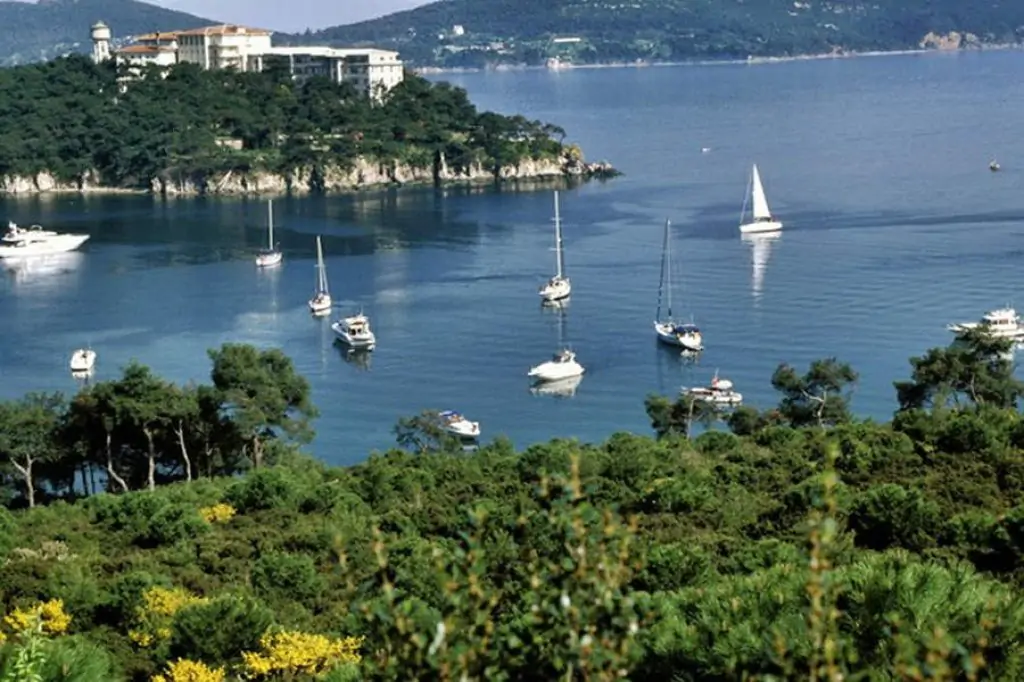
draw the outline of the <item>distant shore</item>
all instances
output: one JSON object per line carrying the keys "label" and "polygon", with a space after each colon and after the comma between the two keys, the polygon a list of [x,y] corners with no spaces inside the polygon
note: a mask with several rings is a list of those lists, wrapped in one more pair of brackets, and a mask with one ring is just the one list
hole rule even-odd
{"label": "distant shore", "polygon": [[979,48],[948,50],[925,48],[900,50],[848,51],[786,56],[721,59],[711,59],[668,61],[654,61],[640,60],[628,62],[610,62],[581,64],[561,63],[554,67],[546,65],[504,64],[485,67],[421,67],[412,69],[420,75],[434,75],[443,74],[542,70],[554,71],[588,69],[631,68],[765,64],[805,61],[932,54],[945,54],[965,52],[996,51],[1022,49],[1021,45],[986,45]]}

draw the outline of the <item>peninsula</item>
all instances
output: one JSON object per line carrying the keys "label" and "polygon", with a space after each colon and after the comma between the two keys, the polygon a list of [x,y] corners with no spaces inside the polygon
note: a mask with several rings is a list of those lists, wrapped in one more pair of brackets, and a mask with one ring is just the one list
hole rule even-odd
{"label": "peninsula", "polygon": [[579,147],[565,143],[566,132],[556,125],[477,110],[462,89],[409,74],[382,97],[370,97],[349,84],[316,77],[297,82],[287,70],[270,67],[262,71],[205,70],[193,63],[141,66],[109,60],[98,63],[78,54],[46,62],[0,70],[0,193],[26,193],[52,191],[137,191],[169,194],[337,192],[387,184],[584,179],[616,174],[607,163],[587,164]]}

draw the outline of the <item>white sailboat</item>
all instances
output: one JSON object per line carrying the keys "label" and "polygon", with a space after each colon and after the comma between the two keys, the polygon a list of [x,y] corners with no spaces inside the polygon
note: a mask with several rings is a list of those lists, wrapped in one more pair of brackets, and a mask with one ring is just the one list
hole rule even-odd
{"label": "white sailboat", "polygon": [[[681,348],[685,351],[700,352],[704,349],[702,335],[698,327],[693,324],[682,324],[675,321],[672,310],[672,269],[670,232],[671,222],[666,219],[661,266],[661,279],[659,283],[658,302],[654,327],[658,340],[663,343]],[[665,298],[667,317],[663,319],[661,314],[663,294]]]}
{"label": "white sailboat", "polygon": [[775,232],[782,229],[782,223],[773,217],[769,208],[757,165],[753,164],[751,179],[748,190],[751,206],[751,217],[750,222],[744,222],[746,214],[746,199],[742,208],[739,228],[741,233]]}
{"label": "white sailboat", "polygon": [[332,301],[329,290],[322,250],[321,237],[318,235],[316,239],[317,255],[317,276],[316,287],[314,295],[308,302],[309,308],[313,315],[323,315],[329,313],[332,306]]}
{"label": "white sailboat", "polygon": [[97,356],[96,352],[89,348],[79,348],[74,351],[71,357],[69,364],[70,369],[73,374],[83,374],[92,372],[94,368]]}
{"label": "white sailboat", "polygon": [[268,200],[267,204],[268,208],[268,248],[261,250],[256,258],[256,265],[259,267],[270,267],[278,265],[282,262],[283,255],[274,242],[273,223],[273,215],[272,200]]}
{"label": "white sailboat", "polygon": [[571,295],[571,283],[569,278],[564,275],[563,250],[559,204],[559,193],[555,190],[554,195],[555,212],[554,216],[556,251],[556,274],[544,285],[539,290],[539,294],[544,302],[548,303],[563,300]]}

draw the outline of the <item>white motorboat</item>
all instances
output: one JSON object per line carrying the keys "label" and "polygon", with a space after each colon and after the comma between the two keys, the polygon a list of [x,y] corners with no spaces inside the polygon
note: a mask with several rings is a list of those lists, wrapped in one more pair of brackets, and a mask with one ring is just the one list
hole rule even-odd
{"label": "white motorboat", "polygon": [[559,193],[555,190],[554,195],[555,212],[554,216],[556,251],[556,274],[545,283],[539,290],[539,294],[545,303],[553,303],[569,297],[571,293],[571,281],[564,273],[563,250],[559,204]]}
{"label": "white motorboat", "polygon": [[316,237],[317,254],[317,280],[314,295],[307,303],[312,314],[317,316],[324,315],[330,312],[332,305],[332,301],[329,290],[324,261],[320,235]]}
{"label": "white motorboat", "polygon": [[538,382],[534,384],[530,387],[530,391],[533,395],[540,396],[571,397],[575,395],[580,384],[583,378],[582,374],[576,376],[558,380]]}
{"label": "white motorboat", "polygon": [[1024,341],[1024,322],[1013,307],[1006,307],[986,312],[978,322],[955,323],[947,325],[947,329],[958,336],[963,336],[966,332],[983,329],[994,338],[1009,339],[1016,341]]}
{"label": "white motorboat", "polygon": [[[658,302],[654,327],[658,340],[663,343],[681,348],[686,351],[699,352],[704,349],[702,334],[699,328],[692,323],[686,324],[679,323],[674,319],[672,309],[672,266],[670,233],[671,225],[670,221],[666,221],[665,226],[661,270],[661,280],[659,284]],[[667,317],[663,320],[661,313],[663,294],[665,298]]]}
{"label": "white motorboat", "polygon": [[725,406],[734,406],[742,403],[742,394],[734,390],[733,383],[726,379],[720,379],[716,372],[709,386],[705,387],[682,388],[680,393],[700,401]]}
{"label": "white motorboat", "polygon": [[71,357],[69,365],[70,369],[73,373],[87,373],[92,371],[95,365],[97,355],[92,349],[79,349],[75,350]]}
{"label": "white motorboat", "polygon": [[273,224],[273,215],[272,200],[268,200],[267,204],[268,208],[268,247],[260,251],[257,255],[255,261],[257,266],[263,268],[271,267],[279,265],[282,261],[283,255],[274,241]]}
{"label": "white motorboat", "polygon": [[739,228],[741,233],[775,232],[782,229],[782,223],[772,216],[768,204],[757,166],[754,163],[748,192],[751,203],[751,218],[749,222],[744,222],[746,213],[746,199],[742,208]]}
{"label": "white motorboat", "polygon": [[448,433],[455,436],[463,438],[478,438],[481,432],[479,422],[470,421],[460,414],[454,411],[447,410],[438,413],[442,428]]}
{"label": "white motorboat", "polygon": [[331,327],[338,339],[352,348],[357,349],[373,350],[375,346],[375,335],[371,328],[369,318],[362,313],[344,318],[332,324]]}
{"label": "white motorboat", "polygon": [[553,355],[552,359],[531,368],[528,373],[528,377],[541,382],[556,381],[580,376],[585,372],[584,367],[577,361],[574,351],[563,349]]}
{"label": "white motorboat", "polygon": [[9,222],[7,231],[0,239],[0,258],[16,258],[37,256],[68,252],[76,250],[89,239],[91,235],[77,234],[62,234],[52,231],[44,230],[40,225],[33,225],[28,228],[22,228],[13,222]]}

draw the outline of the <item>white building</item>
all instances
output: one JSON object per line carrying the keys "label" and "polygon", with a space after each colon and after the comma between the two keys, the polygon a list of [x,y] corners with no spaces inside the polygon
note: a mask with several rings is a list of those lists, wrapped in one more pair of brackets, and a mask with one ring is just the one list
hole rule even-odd
{"label": "white building", "polygon": [[271,31],[235,25],[220,25],[174,32],[177,40],[177,61],[183,63],[195,63],[206,69],[234,68],[240,71],[248,70],[252,57],[263,53],[271,48]]}
{"label": "white building", "polygon": [[300,81],[316,76],[326,77],[337,83],[350,83],[360,92],[378,97],[389,91],[404,80],[404,66],[397,52],[372,48],[288,47],[271,47],[253,59],[252,70],[262,70],[274,63],[284,63],[294,79]]}
{"label": "white building", "polygon": [[103,21],[97,21],[91,28],[91,37],[93,44],[93,49],[92,58],[95,63],[101,63],[111,58],[111,46],[112,33],[110,28]]}

